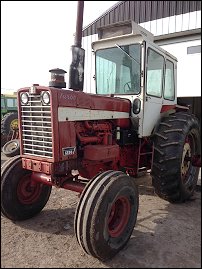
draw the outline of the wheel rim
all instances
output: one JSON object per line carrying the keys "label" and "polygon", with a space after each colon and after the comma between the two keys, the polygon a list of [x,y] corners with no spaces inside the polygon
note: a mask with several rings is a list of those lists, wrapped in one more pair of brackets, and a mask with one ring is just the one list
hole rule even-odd
{"label": "wheel rim", "polygon": [[131,207],[130,208],[130,203],[127,197],[119,197],[113,204],[111,208],[111,209],[108,220],[108,231],[111,237],[118,237],[123,231],[127,225],[129,219]]}
{"label": "wheel rim", "polygon": [[196,171],[196,167],[193,166],[191,162],[192,158],[195,153],[196,147],[195,141],[193,136],[191,133],[186,137],[183,149],[182,159],[181,166],[181,177],[184,183],[189,185],[189,188],[192,188],[193,181],[195,172]]}
{"label": "wheel rim", "polygon": [[191,159],[191,147],[189,138],[187,136],[183,149],[182,161],[181,166],[181,174],[183,179],[185,179],[186,176],[188,172],[191,162],[190,163]]}
{"label": "wheel rim", "polygon": [[11,142],[6,146],[6,150],[9,152],[11,152],[15,150],[18,146],[17,142],[13,142],[15,141]]}
{"label": "wheel rim", "polygon": [[29,175],[23,176],[20,180],[17,187],[17,194],[19,201],[23,204],[32,204],[38,200],[41,193],[42,188],[42,184],[40,183],[31,181],[31,174]]}
{"label": "wheel rim", "polygon": [[15,119],[11,121],[10,128],[12,130],[18,129],[18,119]]}

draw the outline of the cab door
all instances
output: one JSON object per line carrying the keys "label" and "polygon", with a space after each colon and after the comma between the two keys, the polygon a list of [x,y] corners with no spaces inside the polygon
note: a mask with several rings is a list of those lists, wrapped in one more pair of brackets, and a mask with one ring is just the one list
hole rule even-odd
{"label": "cab door", "polygon": [[163,100],[164,77],[165,61],[164,56],[154,47],[149,44],[146,45],[145,70],[144,94],[143,114],[142,129],[141,136],[145,137],[146,136],[150,136],[157,122],[160,118],[160,114],[162,106]]}

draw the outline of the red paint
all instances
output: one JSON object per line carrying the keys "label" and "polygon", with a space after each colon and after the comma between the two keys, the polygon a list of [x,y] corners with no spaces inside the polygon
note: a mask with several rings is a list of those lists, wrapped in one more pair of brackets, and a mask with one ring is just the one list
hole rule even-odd
{"label": "red paint", "polygon": [[76,133],[79,140],[82,144],[96,143],[100,143],[102,140],[102,138],[101,137],[93,136],[81,136],[79,132],[77,131]]}
{"label": "red paint", "polygon": [[162,105],[162,107],[160,113],[166,112],[170,110],[174,110],[173,109],[177,111],[185,111],[189,110],[189,107],[183,106],[176,104],[172,105]]}
{"label": "red paint", "polygon": [[81,166],[78,167],[79,175],[87,179],[91,179],[99,173],[104,171],[111,170],[118,170],[117,160],[115,160],[107,162],[98,161],[82,160],[81,162]]}
{"label": "red paint", "polygon": [[41,193],[42,189],[42,185],[39,183],[33,184],[32,180],[31,179],[31,174],[29,174],[27,175],[22,177],[19,182],[17,186],[17,196],[20,203],[28,205],[37,202]]}
{"label": "red paint", "polygon": [[102,122],[100,123],[96,121],[88,122],[90,121],[84,121],[80,122],[75,123],[76,133],[78,139],[83,145],[95,143],[93,144],[105,144],[103,145],[111,144],[112,142],[111,133],[112,129],[112,125],[108,122]]}
{"label": "red paint", "polygon": [[123,232],[127,225],[130,215],[131,210],[130,203],[127,197],[121,196],[114,202],[111,208],[111,209],[108,220],[108,231],[110,236],[116,238],[114,237],[119,237]]}
{"label": "red paint", "polygon": [[19,135],[20,149],[20,153],[22,156],[23,152],[23,148],[22,135],[22,125],[21,110],[20,94],[20,92],[26,92],[28,88],[23,88],[25,89],[21,89],[19,93],[19,90],[17,94],[18,112],[18,121]]}
{"label": "red paint", "polygon": [[101,121],[84,121],[84,124],[85,128],[90,130],[97,131],[110,131],[112,130],[112,126],[109,121],[104,122],[100,120]]}
{"label": "red paint", "polygon": [[58,136],[58,140],[56,140],[60,143],[58,143],[59,147],[58,152],[59,150],[59,160],[57,161],[62,161],[72,159],[76,159],[77,157],[77,152],[75,149],[75,153],[70,155],[66,155],[66,157],[63,152],[63,149],[70,147],[76,148],[76,134],[75,123],[66,121],[67,122],[59,122],[59,126],[58,124],[59,129]]}
{"label": "red paint", "polygon": [[[57,119],[58,119],[58,109],[56,103],[57,105],[58,101],[57,93],[54,91],[49,90],[51,97],[51,112],[52,118],[51,116],[52,130],[52,139],[53,155],[53,159],[52,157],[53,162],[59,162],[60,160],[60,144],[57,142],[60,140],[59,123]],[[50,88],[45,88],[48,89]]]}
{"label": "red paint", "polygon": [[129,100],[128,99],[118,98],[108,97],[102,96],[76,91],[57,89],[58,90],[51,88],[51,92],[56,91],[57,91],[58,97],[58,106],[67,107],[76,107],[89,109],[102,110],[117,111],[126,112],[130,112],[131,108],[131,104]]}
{"label": "red paint", "polygon": [[33,172],[31,175],[32,182],[33,181],[37,181],[42,183],[48,185],[52,186],[53,185],[51,179],[51,175],[48,175],[43,173],[39,173]]}
{"label": "red paint", "polygon": [[86,184],[72,181],[73,182],[69,182],[63,183],[65,184],[61,187],[65,189],[66,189],[80,193],[82,192],[85,187]]}
{"label": "red paint", "polygon": [[131,123],[130,119],[126,118],[128,119],[117,119],[115,120],[116,124],[116,126],[120,126],[118,127],[125,129],[129,129],[131,127]]}
{"label": "red paint", "polygon": [[160,113],[163,113],[176,108],[176,105],[162,105],[162,107]]}
{"label": "red paint", "polygon": [[122,146],[120,149],[120,167],[125,170],[131,176],[136,177],[138,173],[138,169],[142,167],[146,167],[147,169],[151,169],[152,161],[152,153],[151,155],[152,150],[153,150],[151,145],[150,142],[143,138],[144,139],[139,139],[135,145],[130,145]]}
{"label": "red paint", "polygon": [[99,161],[105,162],[108,161],[118,160],[119,156],[119,146],[117,145],[88,145],[84,147],[84,154],[83,158],[84,160]]}
{"label": "red paint", "polygon": [[22,167],[25,169],[31,170],[37,172],[39,172],[47,174],[51,174],[53,172],[52,163],[42,161],[28,158],[22,158]]}
{"label": "red paint", "polygon": [[192,166],[199,167],[201,167],[201,155],[195,155],[191,157],[186,157],[185,160],[187,161],[191,161]]}
{"label": "red paint", "polygon": [[52,179],[51,176],[52,175],[48,175],[41,173],[35,173],[33,172],[31,176],[32,181],[35,181],[40,182],[44,184],[52,186],[57,186],[66,189],[81,193],[83,190],[86,184],[80,182],[72,181],[72,179],[66,180],[66,178],[65,177],[61,178],[63,177],[58,178],[58,185],[54,184]]}

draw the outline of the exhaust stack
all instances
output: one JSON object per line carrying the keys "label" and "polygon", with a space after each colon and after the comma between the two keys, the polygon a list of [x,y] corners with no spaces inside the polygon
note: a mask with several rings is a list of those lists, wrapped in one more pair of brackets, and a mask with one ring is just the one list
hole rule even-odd
{"label": "exhaust stack", "polygon": [[83,19],[84,1],[78,1],[77,10],[76,35],[75,33],[74,45],[71,46],[72,56],[72,62],[70,66],[69,73],[69,88],[74,90],[77,91],[83,91],[84,75],[84,67],[85,51],[82,47],[81,49],[82,37],[82,31]]}

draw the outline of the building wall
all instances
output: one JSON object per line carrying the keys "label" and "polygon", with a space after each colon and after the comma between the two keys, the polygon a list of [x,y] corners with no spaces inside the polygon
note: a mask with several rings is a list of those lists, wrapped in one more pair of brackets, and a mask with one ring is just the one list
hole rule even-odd
{"label": "building wall", "polygon": [[[192,35],[193,31],[198,30],[200,33],[201,23],[201,10],[186,13],[140,23],[140,25],[152,33],[156,38],[156,43],[163,48],[175,56],[178,60],[177,83],[177,96],[201,96],[201,55],[200,50],[201,42],[201,38],[200,34]],[[98,35],[96,34],[83,37],[82,42],[82,46],[85,50],[85,62],[84,85],[84,91],[90,93],[95,93],[95,82],[94,78],[95,72],[95,61],[91,46],[92,42],[98,40]],[[182,33],[186,33],[186,36],[180,37]],[[168,35],[173,35],[173,38],[167,38]],[[159,37],[161,37],[159,41]]]}
{"label": "building wall", "polygon": [[190,49],[198,51],[197,48],[200,46],[201,42],[200,40],[193,40],[191,41],[186,41],[178,43],[170,44],[161,46],[161,47],[177,57],[178,61],[177,68],[177,96],[179,97],[200,96],[201,94],[201,53],[189,53]]}
{"label": "building wall", "polygon": [[158,19],[146,22],[140,23],[141,26],[151,32],[154,36],[163,35],[174,33],[201,28],[201,9],[200,11],[196,11],[177,15]]}
{"label": "building wall", "polygon": [[[164,18],[163,22],[166,28],[170,22],[167,22],[171,20],[167,18],[173,18],[173,20],[177,19],[176,24],[177,27],[181,28],[181,20],[185,20],[184,18],[189,16],[190,13],[198,11],[201,11],[201,1],[120,1],[104,13],[89,25],[83,29],[83,36],[87,36],[92,35],[97,33],[97,28],[110,24],[123,21],[132,20],[139,24],[152,21],[152,25],[155,24],[155,20]],[[195,28],[195,18],[193,18],[193,22],[189,25],[193,24]],[[181,14],[188,14],[184,16]]]}

